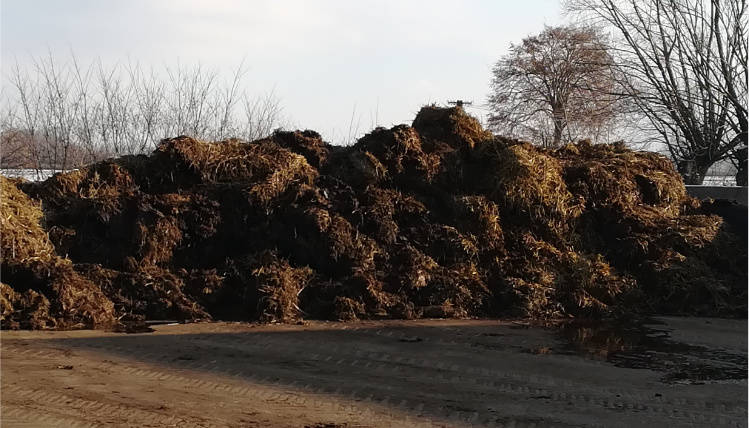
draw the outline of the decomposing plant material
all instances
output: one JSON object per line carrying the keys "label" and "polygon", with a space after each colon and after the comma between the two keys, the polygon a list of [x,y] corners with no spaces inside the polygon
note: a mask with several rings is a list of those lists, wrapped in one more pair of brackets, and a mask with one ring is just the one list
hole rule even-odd
{"label": "decomposing plant material", "polygon": [[0,267],[3,281],[2,290],[2,326],[15,327],[46,328],[50,327],[67,328],[93,327],[98,328],[111,328],[115,324],[113,304],[97,286],[76,273],[70,260],[56,255],[47,234],[40,225],[42,214],[39,204],[32,201],[27,195],[20,191],[12,181],[0,176],[1,191],[0,198],[2,217],[0,228],[2,259]]}
{"label": "decomposing plant material", "polygon": [[127,156],[96,163],[34,184],[2,178],[2,284],[0,288],[3,328],[115,328],[117,323],[159,319],[288,322],[307,317],[338,319],[498,316],[545,317],[601,317],[634,313],[691,314],[746,317],[746,245],[718,217],[701,213],[698,202],[690,198],[672,164],[662,156],[628,150],[622,144],[596,145],[584,141],[552,151],[492,135],[461,108],[423,107],[412,124],[376,129],[349,147],[330,146],[313,131],[278,132],[260,141],[203,142],[185,136],[164,140],[151,155]]}

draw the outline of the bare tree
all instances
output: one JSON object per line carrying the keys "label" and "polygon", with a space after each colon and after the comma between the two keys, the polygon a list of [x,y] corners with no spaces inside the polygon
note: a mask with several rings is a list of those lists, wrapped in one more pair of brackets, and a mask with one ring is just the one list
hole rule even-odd
{"label": "bare tree", "polygon": [[569,26],[565,27],[547,27],[539,34],[525,38],[519,45],[511,45],[509,54],[497,62],[493,70],[492,90],[488,100],[491,111],[488,121],[492,130],[506,135],[540,141],[544,146],[557,147],[561,144],[581,137],[592,138],[600,137],[621,111],[620,97],[616,93],[616,81],[612,76],[611,59],[606,47],[604,36],[599,32],[591,28]]}
{"label": "bare tree", "polygon": [[[44,170],[58,170],[59,160],[54,157],[57,153],[55,147],[62,147],[61,143],[39,134],[33,135],[25,131],[7,127],[0,135],[0,146],[3,150],[0,154],[0,168],[7,169],[35,170],[38,176],[44,176]],[[95,160],[83,147],[71,143],[67,150],[65,158],[70,165],[77,165],[89,163]]]}
{"label": "bare tree", "polygon": [[239,123],[243,126],[236,131],[247,140],[255,140],[270,135],[273,131],[279,127],[279,119],[282,115],[282,108],[279,100],[275,95],[273,90],[264,96],[251,97],[243,96],[242,100],[245,116],[245,120]]}
{"label": "bare tree", "polygon": [[2,146],[2,151],[0,154],[0,167],[14,169],[31,169],[36,167],[31,162],[32,156],[30,155],[31,145],[27,140],[27,136],[20,132],[12,129],[4,128],[7,129],[0,134],[0,143]]}
{"label": "bare tree", "polygon": [[161,75],[152,68],[146,70],[137,63],[118,64],[108,67],[98,60],[85,67],[74,56],[62,63],[55,62],[51,54],[45,59],[32,58],[31,67],[21,67],[17,60],[6,79],[7,85],[3,88],[0,121],[2,128],[2,154],[6,161],[46,169],[67,170],[105,157],[150,151],[164,138],[185,135],[207,140],[219,140],[235,137],[251,141],[264,137],[286,124],[278,98],[272,93],[258,97],[250,96],[242,84],[246,70],[242,63],[227,82],[217,69],[208,69],[203,66],[167,68]]}
{"label": "bare tree", "polygon": [[747,144],[747,95],[746,0],[566,0],[566,8],[589,22],[605,26],[613,30],[613,54],[625,89],[666,145],[686,183],[701,184],[709,168],[716,162],[741,153],[736,151]]}

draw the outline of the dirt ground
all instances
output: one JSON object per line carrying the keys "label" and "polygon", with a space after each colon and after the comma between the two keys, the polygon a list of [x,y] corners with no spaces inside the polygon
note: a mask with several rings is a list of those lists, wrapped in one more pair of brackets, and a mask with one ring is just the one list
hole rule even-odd
{"label": "dirt ground", "polygon": [[305,427],[320,428],[442,426],[560,427],[698,427],[747,426],[747,321],[697,318],[658,318],[645,326],[620,328],[598,324],[574,324],[540,327],[510,321],[438,320],[338,323],[312,322],[301,325],[194,324],[154,326],[154,332],[137,334],[105,333],[94,331],[52,332],[2,331],[2,427]]}

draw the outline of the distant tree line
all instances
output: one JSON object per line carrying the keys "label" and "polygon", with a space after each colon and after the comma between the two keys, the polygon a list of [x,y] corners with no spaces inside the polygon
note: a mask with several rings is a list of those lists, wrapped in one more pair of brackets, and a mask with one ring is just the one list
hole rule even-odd
{"label": "distant tree line", "polygon": [[241,64],[229,80],[222,79],[218,69],[207,69],[201,65],[190,67],[164,67],[161,73],[152,68],[146,70],[139,64],[120,64],[108,68],[98,59],[84,68],[73,55],[63,63],[56,62],[51,55],[47,58],[32,58],[31,66],[23,67],[16,63],[5,77],[0,115],[0,165],[4,168],[24,168],[66,170],[108,157],[152,151],[161,139],[183,135],[215,141],[233,137],[252,140],[264,137],[286,124],[279,100],[273,93],[252,97],[242,85],[246,71]]}

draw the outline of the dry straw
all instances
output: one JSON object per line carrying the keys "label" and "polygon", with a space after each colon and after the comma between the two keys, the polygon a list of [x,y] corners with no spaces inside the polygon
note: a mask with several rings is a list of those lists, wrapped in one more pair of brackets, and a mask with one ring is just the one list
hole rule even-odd
{"label": "dry straw", "polygon": [[352,146],[338,147],[325,143],[315,131],[278,131],[264,140],[205,142],[185,136],[164,140],[152,154],[111,159],[33,184],[2,179],[2,312],[4,328],[113,328],[116,319],[128,325],[154,319],[290,322],[305,317],[336,319],[501,316],[544,318],[663,314],[746,317],[746,244],[714,216],[702,215],[668,158],[629,150],[623,144],[596,145],[583,141],[554,151],[492,135],[461,108],[426,106],[410,125],[374,129]]}

